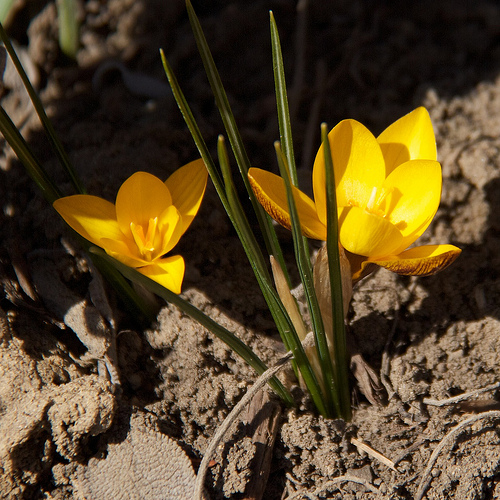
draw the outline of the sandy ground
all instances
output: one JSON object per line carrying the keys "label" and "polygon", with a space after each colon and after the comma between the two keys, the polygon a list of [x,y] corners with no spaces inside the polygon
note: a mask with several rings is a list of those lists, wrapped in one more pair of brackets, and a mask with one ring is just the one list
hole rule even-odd
{"label": "sandy ground", "polygon": [[[214,456],[205,485],[210,499],[236,498],[433,499],[500,499],[500,449],[498,388],[439,407],[430,403],[493,385],[499,380],[500,214],[500,8],[496,1],[423,1],[400,7],[387,2],[310,1],[305,18],[290,0],[195,3],[254,165],[276,169],[272,142],[278,138],[267,10],[273,10],[280,29],[289,85],[297,157],[304,179],[309,178],[321,120],[333,125],[344,118],[357,118],[376,133],[417,105],[427,106],[434,124],[444,176],[442,205],[421,242],[452,243],[464,249],[454,266],[435,277],[408,279],[381,270],[357,285],[349,318],[349,334],[360,352],[385,382],[380,404],[370,404],[352,379],[353,419],[350,423],[319,418],[307,396],[295,385],[296,408],[288,409],[272,398],[264,426],[277,432],[268,460],[258,460],[255,408],[234,427]],[[4,146],[0,161],[1,225],[0,269],[3,288],[0,317],[0,497],[29,499],[110,498],[189,498],[195,472],[214,433],[254,380],[256,375],[221,342],[172,306],[162,305],[155,324],[145,326],[108,290],[109,309],[94,300],[97,278],[86,259],[8,148]],[[81,47],[74,63],[58,52],[55,2],[19,2],[7,28],[31,62],[45,107],[89,192],[113,200],[119,185],[133,172],[143,169],[163,178],[198,155],[165,82],[158,51],[163,46],[213,152],[222,128],[196,50],[182,1],[113,0],[80,2]],[[210,185],[200,213],[178,248],[188,262],[183,296],[246,341],[270,365],[284,352],[241,247]],[[2,103],[51,174],[69,194],[70,186],[43,136],[40,125],[15,81],[5,80]],[[128,86],[123,70],[154,79],[136,89]],[[390,460],[390,464],[352,444],[355,438]],[[284,231],[279,233],[291,260],[291,236]],[[116,325],[116,346],[108,320]],[[165,479],[173,467],[179,474]]]}

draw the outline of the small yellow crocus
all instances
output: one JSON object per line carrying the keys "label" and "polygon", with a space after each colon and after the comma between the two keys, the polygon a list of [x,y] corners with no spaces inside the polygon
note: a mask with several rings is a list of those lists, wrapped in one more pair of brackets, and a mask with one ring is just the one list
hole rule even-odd
{"label": "small yellow crocus", "polygon": [[[441,167],[437,160],[435,139],[431,121],[426,108],[419,107],[392,124],[376,138],[364,125],[353,119],[343,120],[328,134],[334,167],[339,223],[339,239],[350,261],[353,282],[365,276],[374,264],[404,275],[431,275],[450,265],[462,251],[453,245],[428,245],[407,249],[426,230],[436,213],[440,202],[442,183]],[[293,190],[303,234],[314,239],[326,240],[326,179],[323,146],[318,151],[313,168],[313,183],[314,201],[298,189]],[[290,228],[291,224],[283,178],[266,171],[252,167],[249,171],[249,180],[257,198],[268,213],[283,226]]]}
{"label": "small yellow crocus", "polygon": [[105,250],[109,255],[140,272],[175,293],[180,293],[185,269],[184,259],[180,255],[164,256],[172,250],[191,223],[197,213],[205,191],[207,180],[207,172],[204,162],[200,159],[187,164],[176,171],[164,182],[153,175],[145,172],[136,172],[123,183],[118,192],[115,204],[98,197],[89,195],[76,195],[60,198],[53,203],[54,207],[70,227],[89,241]]}

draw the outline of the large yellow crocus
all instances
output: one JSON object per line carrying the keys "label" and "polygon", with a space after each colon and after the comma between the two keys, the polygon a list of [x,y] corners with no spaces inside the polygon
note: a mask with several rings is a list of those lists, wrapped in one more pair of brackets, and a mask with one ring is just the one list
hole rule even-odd
{"label": "large yellow crocus", "polygon": [[[341,244],[348,252],[354,282],[364,276],[374,264],[404,275],[430,275],[450,265],[462,251],[453,245],[428,245],[407,249],[426,230],[437,211],[441,196],[442,178],[441,167],[437,160],[435,139],[431,121],[427,109],[420,107],[392,124],[376,138],[363,124],[351,119],[342,121],[328,134],[333,160],[339,221],[339,238]],[[314,239],[326,240],[326,200],[324,151],[320,147],[313,166],[313,181],[314,201],[298,189],[293,189],[303,234]],[[251,167],[249,171],[249,179],[258,200],[270,215],[282,225],[289,228],[291,224],[283,179],[267,171]]]}
{"label": "large yellow crocus", "polygon": [[98,197],[89,195],[75,195],[61,198],[55,201],[53,206],[72,229],[119,261],[137,270],[175,293],[180,293],[185,269],[184,259],[180,255],[166,256],[173,248],[187,229],[197,213],[206,188],[207,172],[205,165],[201,159],[192,162],[175,171],[165,182],[146,172],[136,172],[123,183],[118,192],[115,204]]}

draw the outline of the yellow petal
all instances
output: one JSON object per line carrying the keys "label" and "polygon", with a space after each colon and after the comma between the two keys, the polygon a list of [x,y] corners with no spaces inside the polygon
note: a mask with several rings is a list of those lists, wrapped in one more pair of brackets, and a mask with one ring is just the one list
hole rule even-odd
{"label": "yellow petal", "polygon": [[[349,119],[341,122],[328,133],[332,155],[336,187],[337,203],[339,207],[352,205],[365,207],[368,202],[374,187],[380,187],[385,178],[385,164],[380,147],[372,133],[362,124],[354,120]],[[317,212],[321,221],[326,225],[326,180],[323,147],[320,147],[314,162],[313,173],[313,188]]]}
{"label": "yellow petal", "polygon": [[386,175],[393,171],[397,166],[411,159],[418,159],[437,160],[436,143],[431,120],[427,110],[423,107],[419,107],[396,121],[384,130],[377,138],[383,153],[386,164]]}
{"label": "yellow petal", "polygon": [[175,206],[172,205],[165,210],[163,214],[160,215],[158,226],[159,230],[158,232],[162,239],[158,246],[158,256],[162,256],[171,250],[178,242],[184,231],[184,224],[181,215]]}
{"label": "yellow petal", "polygon": [[137,246],[133,240],[128,240],[125,238],[119,239],[121,240],[116,239],[102,238],[100,246],[112,257],[130,267],[137,268],[151,263],[144,259],[138,250]]}
{"label": "yellow petal", "polygon": [[111,203],[99,197],[88,195],[75,195],[57,199],[53,204],[54,207],[70,227],[86,239],[98,246],[102,246],[101,240],[104,238],[115,239],[122,239],[123,235],[117,223],[116,216],[115,206]]}
{"label": "yellow petal", "polygon": [[183,232],[185,232],[191,223],[197,213],[206,189],[208,173],[202,158],[189,163],[175,171],[165,182],[165,184],[169,190],[172,198],[172,203],[182,215]]}
{"label": "yellow petal", "polygon": [[130,230],[130,223],[132,222],[137,225],[147,228],[149,223],[149,219],[157,217],[169,206],[173,203],[169,190],[163,182],[153,175],[145,172],[136,172],[123,183],[118,192],[116,200],[116,217],[121,230],[128,237],[132,238],[132,234]]}
{"label": "yellow petal", "polygon": [[442,182],[441,166],[438,162],[429,160],[413,160],[405,163],[396,168],[388,177],[382,186],[389,194],[384,201],[385,206],[381,206],[389,219],[401,232],[404,238],[395,253],[397,254],[409,247],[426,230],[436,213],[440,202]]}
{"label": "yellow petal", "polygon": [[394,272],[403,275],[413,275],[426,276],[434,274],[448,267],[461,253],[460,249],[452,245],[428,245],[413,248],[405,251],[398,255],[382,259],[370,259],[370,262]]}
{"label": "yellow petal", "polygon": [[399,230],[385,218],[372,214],[361,208],[357,207],[352,207],[346,211],[344,219],[340,221],[339,238],[342,245],[345,249],[352,253],[372,258],[381,257],[392,254],[401,244],[402,236]]}
{"label": "yellow petal", "polygon": [[152,264],[138,269],[138,271],[168,289],[177,294],[181,292],[182,283],[185,270],[185,264],[182,256],[172,256],[156,261]]}
{"label": "yellow petal", "polygon": [[[281,177],[264,170],[256,168],[249,168],[248,179],[258,201],[270,216],[280,224],[290,230],[291,224],[284,181]],[[319,220],[314,202],[306,195],[298,189],[293,187],[292,189],[302,229],[304,235],[313,239],[326,240],[326,226]]]}

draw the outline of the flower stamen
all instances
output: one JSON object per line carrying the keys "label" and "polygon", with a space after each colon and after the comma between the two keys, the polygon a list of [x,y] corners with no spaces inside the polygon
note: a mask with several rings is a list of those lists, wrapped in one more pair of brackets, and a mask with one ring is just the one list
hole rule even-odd
{"label": "flower stamen", "polygon": [[148,261],[152,261],[154,257],[155,247],[154,242],[157,231],[157,227],[158,217],[149,219],[147,232],[144,235],[144,229],[142,225],[138,225],[132,222],[130,224],[130,228],[135,242],[141,255]]}
{"label": "flower stamen", "polygon": [[371,193],[369,200],[367,204],[366,209],[369,213],[370,212],[374,213],[377,207],[376,204],[377,191],[377,187],[373,187]]}
{"label": "flower stamen", "polygon": [[370,213],[385,218],[389,215],[390,205],[387,204],[387,202],[394,190],[393,186],[387,189],[380,187],[382,188],[373,187],[369,200],[366,206],[366,210]]}

